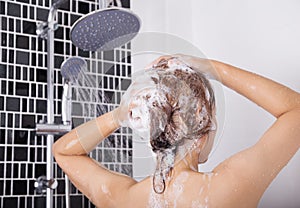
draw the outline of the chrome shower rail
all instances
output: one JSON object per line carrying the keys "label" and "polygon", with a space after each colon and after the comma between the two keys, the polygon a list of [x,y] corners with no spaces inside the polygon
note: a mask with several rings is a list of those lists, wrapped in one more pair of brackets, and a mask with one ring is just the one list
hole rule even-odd
{"label": "chrome shower rail", "polygon": [[[47,123],[49,124],[53,124],[54,122],[54,86],[54,35],[55,25],[56,23],[55,18],[57,10],[53,7],[51,7],[49,12],[48,21],[47,43],[47,68],[48,66],[47,75]],[[53,164],[52,147],[54,139],[54,136],[49,134],[48,136],[47,134],[47,145],[46,168],[46,176],[47,180],[49,180],[53,178]],[[47,188],[46,197],[46,207],[49,208],[53,207],[53,191],[49,188]]]}
{"label": "chrome shower rail", "polygon": [[[67,1],[65,0],[59,0],[57,1],[53,0],[49,11],[47,23],[41,23],[37,25],[37,33],[40,38],[47,39],[47,124],[45,125],[41,124],[37,124],[37,130],[41,135],[44,129],[44,135],[48,135],[47,136],[46,173],[46,180],[48,181],[53,180],[53,162],[52,147],[54,140],[53,134],[48,134],[51,132],[53,133],[58,130],[52,128],[52,131],[45,132],[49,130],[48,126],[55,126],[54,123],[54,32],[57,28],[57,23],[55,19],[57,13],[57,9],[64,3]],[[53,191],[51,187],[46,187],[46,208],[53,208]]]}

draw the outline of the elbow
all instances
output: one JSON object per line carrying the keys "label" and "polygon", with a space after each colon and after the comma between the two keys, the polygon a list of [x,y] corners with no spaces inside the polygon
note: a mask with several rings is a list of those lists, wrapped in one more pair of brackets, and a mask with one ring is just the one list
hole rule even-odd
{"label": "elbow", "polygon": [[282,113],[278,113],[277,116],[275,113],[275,116],[277,119],[283,116],[283,115],[292,113],[293,114],[300,115],[300,106],[295,106],[290,109]]}
{"label": "elbow", "polygon": [[66,158],[64,156],[63,152],[61,150],[61,145],[59,141],[59,140],[55,142],[52,146],[52,154],[55,160],[55,161],[60,168],[64,171],[65,171],[64,162]]}
{"label": "elbow", "polygon": [[286,116],[289,116],[290,118],[289,122],[295,124],[297,124],[297,126],[300,122],[300,107],[296,107],[298,108],[294,108],[278,116],[277,119],[279,119]]}
{"label": "elbow", "polygon": [[291,97],[287,103],[290,103],[290,108],[289,112],[292,112],[296,114],[299,114],[300,110],[300,93],[293,91],[292,90],[293,96],[294,97]]}
{"label": "elbow", "polygon": [[277,119],[283,115],[287,113],[289,113],[298,114],[300,110],[300,93],[298,93],[294,91],[292,91],[292,96],[288,97],[285,102],[281,102],[283,103],[278,107],[277,113],[274,114],[274,115]]}
{"label": "elbow", "polygon": [[55,160],[58,165],[58,166],[62,168],[61,164],[62,164],[64,159],[64,155],[62,151],[61,150],[61,145],[59,141],[56,141],[52,146],[52,154]]}
{"label": "elbow", "polygon": [[52,153],[56,160],[59,158],[62,158],[66,156],[75,156],[86,155],[86,153],[82,147],[80,142],[75,132],[73,131],[72,131],[58,139],[52,146]]}
{"label": "elbow", "polygon": [[59,153],[56,141],[52,146],[52,153],[54,157],[55,159]]}
{"label": "elbow", "polygon": [[299,106],[295,108],[291,111],[294,112],[297,116],[298,114],[299,120],[300,118],[300,106]]}
{"label": "elbow", "polygon": [[55,158],[56,158],[61,155],[66,155],[66,145],[68,141],[68,136],[67,138],[65,134],[64,136],[60,137],[52,146],[52,153]]}
{"label": "elbow", "polygon": [[59,157],[59,156],[63,155],[62,146],[60,145],[62,145],[60,141],[59,140],[55,142],[52,146],[52,154],[53,156],[56,160],[57,161]]}

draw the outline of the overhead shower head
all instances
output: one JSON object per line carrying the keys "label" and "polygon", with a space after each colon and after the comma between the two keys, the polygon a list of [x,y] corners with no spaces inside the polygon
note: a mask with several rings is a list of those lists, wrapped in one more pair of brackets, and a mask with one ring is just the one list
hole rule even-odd
{"label": "overhead shower head", "polygon": [[93,12],[79,19],[73,26],[71,30],[71,40],[75,46],[80,48],[85,51],[102,51],[111,50],[117,47],[124,45],[136,36],[140,29],[140,19],[133,13],[130,10],[116,7],[113,7]]}
{"label": "overhead shower head", "polygon": [[85,69],[87,69],[87,64],[86,62],[83,58],[79,57],[70,57],[62,63],[61,68],[61,74],[64,78],[64,79],[69,81],[73,83],[76,82],[77,79],[81,71],[82,71]]}

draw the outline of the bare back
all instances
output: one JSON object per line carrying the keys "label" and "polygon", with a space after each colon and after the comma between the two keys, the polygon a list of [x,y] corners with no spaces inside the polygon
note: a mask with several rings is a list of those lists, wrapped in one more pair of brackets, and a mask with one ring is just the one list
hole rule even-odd
{"label": "bare back", "polygon": [[206,173],[200,173],[192,171],[184,171],[172,178],[163,194],[156,194],[152,188],[152,177],[148,177],[141,182],[133,184],[123,196],[123,197],[129,199],[122,202],[123,207],[138,207],[161,208],[175,207],[180,208],[184,208],[189,207],[193,208],[216,207],[232,208],[233,207],[256,207],[261,197],[256,194],[252,194],[247,183],[243,184],[239,182],[241,181],[231,173],[228,172],[223,174],[218,172]]}
{"label": "bare back", "polygon": [[[220,62],[214,62],[215,66],[221,77],[222,84],[243,95],[272,114],[276,119],[275,123],[268,129],[255,145],[238,153],[227,159],[216,167],[211,174],[199,173],[190,169],[178,169],[175,165],[171,181],[167,184],[163,194],[155,194],[152,187],[152,178],[150,177],[138,183],[131,178],[108,170],[87,156],[87,152],[83,147],[76,129],[65,135],[53,145],[53,151],[57,162],[77,188],[89,198],[98,207],[135,207],[139,208],[190,207],[231,207],[256,207],[264,192],[273,180],[300,148],[300,94],[280,84],[268,79]],[[95,128],[90,128],[91,125],[84,125],[80,128],[93,132],[84,136],[85,140],[94,147],[120,126],[114,122],[114,111],[103,115],[94,120]],[[201,62],[201,59],[196,59],[196,63]]]}

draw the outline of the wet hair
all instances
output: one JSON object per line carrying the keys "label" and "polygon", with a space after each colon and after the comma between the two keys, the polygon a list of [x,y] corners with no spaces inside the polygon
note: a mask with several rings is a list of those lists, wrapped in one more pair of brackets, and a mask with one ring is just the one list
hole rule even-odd
{"label": "wet hair", "polygon": [[[212,120],[215,103],[214,94],[211,86],[206,77],[202,74],[194,71],[185,65],[184,67],[174,67],[174,65],[170,71],[167,62],[163,61],[154,68],[159,76],[151,79],[156,83],[159,89],[163,91],[166,98],[166,103],[160,107],[161,111],[165,113],[167,121],[163,131],[158,135],[154,137],[150,137],[150,142],[152,149],[156,154],[157,164],[153,179],[153,185],[155,193],[163,193],[165,188],[165,182],[170,176],[174,164],[175,158],[180,148],[184,147],[185,151],[191,148],[190,146],[204,135],[208,134],[213,125]],[[158,118],[154,109],[150,110],[150,114],[155,115],[153,119],[151,119],[150,130],[154,131],[157,127],[156,122]],[[156,107],[155,103],[152,104]]]}

